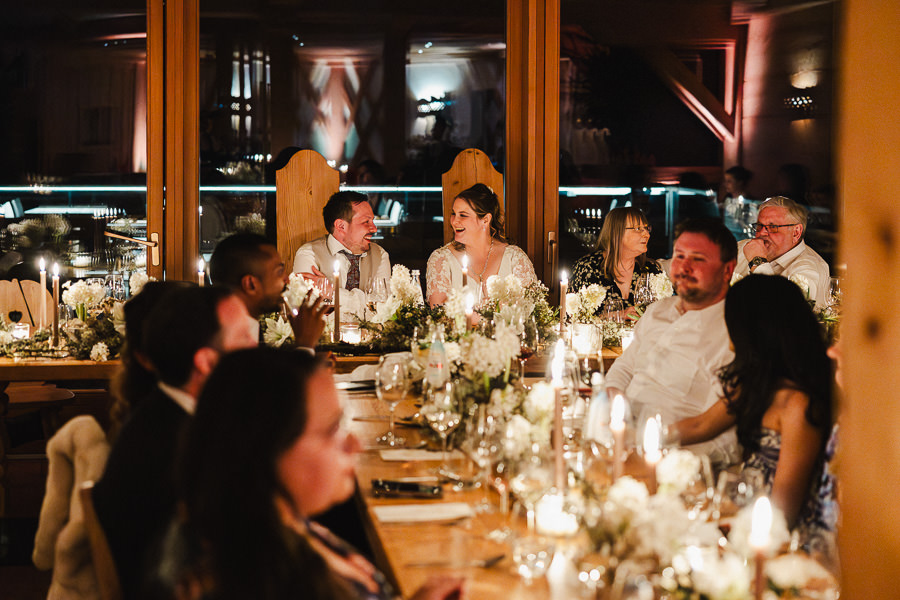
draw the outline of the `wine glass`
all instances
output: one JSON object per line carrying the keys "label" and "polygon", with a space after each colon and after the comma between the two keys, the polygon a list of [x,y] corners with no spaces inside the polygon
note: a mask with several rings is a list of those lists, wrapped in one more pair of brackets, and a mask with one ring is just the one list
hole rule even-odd
{"label": "wine glass", "polygon": [[528,587],[535,579],[544,575],[547,571],[553,558],[555,549],[553,543],[545,537],[531,535],[517,537],[512,543],[512,550],[513,560],[517,567],[517,571]]}
{"label": "wine glass", "polygon": [[369,283],[366,290],[365,288],[368,307],[373,314],[376,312],[378,304],[386,301],[389,297],[389,289],[388,282],[382,278],[374,278]]}
{"label": "wine glass", "polygon": [[510,489],[517,497],[526,510],[527,525],[530,532],[535,530],[535,505],[552,485],[552,473],[547,461],[542,455],[538,444],[533,444],[530,450],[525,453],[519,460],[512,465],[511,477],[509,483]]}
{"label": "wine glass", "polygon": [[381,356],[375,372],[375,384],[376,394],[379,400],[387,403],[390,409],[390,428],[385,434],[377,438],[376,442],[390,446],[398,446],[403,444],[405,440],[395,435],[395,406],[404,399],[408,391],[409,385],[408,369],[407,365],[410,357],[404,353]]}
{"label": "wine glass", "polygon": [[[333,305],[334,297],[334,284],[332,278],[325,276],[318,276],[313,281],[313,286],[316,290],[318,294],[322,299],[324,304],[329,306]],[[333,311],[332,309],[326,311],[326,315]]]}
{"label": "wine glass", "polygon": [[519,358],[520,368],[520,378],[524,380],[527,360],[534,355],[540,342],[540,333],[534,315],[522,321],[522,332],[520,335],[520,341],[521,345]]}
{"label": "wine glass", "polygon": [[440,387],[433,390],[428,400],[422,407],[420,412],[430,427],[440,436],[442,444],[442,467],[447,463],[447,443],[449,434],[460,424],[461,414],[456,397],[454,384],[448,380]]}
{"label": "wine glass", "polygon": [[836,306],[840,306],[842,299],[841,281],[839,277],[831,277],[829,283],[829,291],[827,301],[828,307]]}
{"label": "wine glass", "polygon": [[476,418],[468,421],[466,428],[466,443],[468,454],[479,470],[480,485],[482,489],[482,499],[476,507],[477,512],[490,512],[492,508],[489,495],[489,488],[491,481],[490,470],[496,456],[501,453],[502,442],[497,438],[497,421],[492,415],[488,415],[486,411],[486,405],[482,404],[479,408]]}
{"label": "wine glass", "polygon": [[638,276],[637,280],[634,286],[633,292],[634,304],[644,308],[655,300],[652,290],[649,283],[649,275],[645,273]]}

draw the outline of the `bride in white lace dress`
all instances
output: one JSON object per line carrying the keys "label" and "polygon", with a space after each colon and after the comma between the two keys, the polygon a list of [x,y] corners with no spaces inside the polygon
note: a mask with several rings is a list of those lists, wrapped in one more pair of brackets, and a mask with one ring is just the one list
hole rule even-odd
{"label": "bride in white lace dress", "polygon": [[499,200],[494,192],[485,184],[477,184],[460,193],[454,200],[450,221],[454,231],[454,241],[434,251],[427,262],[426,283],[426,298],[431,306],[441,305],[446,301],[450,290],[463,288],[462,264],[465,256],[468,260],[467,284],[479,291],[476,295],[479,299],[486,295],[485,283],[490,276],[496,275],[503,277],[514,273],[526,287],[537,280],[533,265],[525,252],[521,249],[504,241],[504,226],[500,212]]}

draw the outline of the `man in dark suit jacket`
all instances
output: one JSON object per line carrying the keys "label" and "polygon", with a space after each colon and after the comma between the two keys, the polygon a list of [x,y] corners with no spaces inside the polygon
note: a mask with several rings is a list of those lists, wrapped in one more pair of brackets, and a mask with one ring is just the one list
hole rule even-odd
{"label": "man in dark suit jacket", "polygon": [[121,431],[111,450],[104,474],[93,490],[97,513],[108,539],[122,585],[123,597],[132,598],[139,595],[150,553],[164,534],[175,511],[177,493],[175,483],[175,465],[181,430],[193,412],[197,396],[222,353],[256,345],[254,322],[239,299],[225,288],[192,287],[174,291],[161,299],[148,316],[143,335],[143,353],[150,362],[158,378],[157,386],[142,400]]}

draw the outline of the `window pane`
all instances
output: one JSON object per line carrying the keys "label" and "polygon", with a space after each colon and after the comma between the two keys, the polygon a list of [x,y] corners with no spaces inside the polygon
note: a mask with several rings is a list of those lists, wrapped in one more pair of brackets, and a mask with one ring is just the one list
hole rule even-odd
{"label": "window pane", "polygon": [[4,17],[0,22],[0,195],[3,227],[0,248],[5,254],[1,277],[29,277],[35,274],[38,255],[72,268],[67,274],[78,276],[106,272],[109,268],[142,266],[145,256],[141,246],[103,236],[107,228],[128,236],[145,237],[146,224],[146,30],[145,3],[123,0],[106,3],[102,11],[89,8],[91,4],[38,0],[4,6]]}
{"label": "window pane", "polygon": [[[390,2],[387,8],[335,12],[326,5],[310,3],[282,9],[276,17],[265,11],[222,14],[218,2],[201,1],[200,136],[201,159],[202,249],[208,254],[222,236],[250,224],[260,227],[263,218],[270,237],[275,237],[275,165],[283,164],[294,148],[309,148],[320,152],[341,174],[342,186],[362,186],[380,220],[380,241],[394,261],[423,270],[430,252],[442,244],[441,176],[461,149],[475,147],[484,150],[501,169],[503,157],[505,79],[505,2],[459,2],[452,11]],[[268,191],[250,193],[234,187],[258,184]],[[212,193],[202,191],[212,185],[229,187],[229,191]]]}

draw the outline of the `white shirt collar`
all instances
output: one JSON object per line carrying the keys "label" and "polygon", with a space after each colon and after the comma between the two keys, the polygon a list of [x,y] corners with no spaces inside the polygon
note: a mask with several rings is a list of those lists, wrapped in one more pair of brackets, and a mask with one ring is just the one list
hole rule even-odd
{"label": "white shirt collar", "polygon": [[786,267],[804,251],[806,247],[805,242],[801,239],[797,245],[777,258],[773,261],[783,267]]}
{"label": "white shirt collar", "polygon": [[158,388],[166,394],[188,414],[193,416],[196,406],[196,399],[185,391],[167,384],[159,380],[157,383]]}
{"label": "white shirt collar", "polygon": [[[352,255],[352,252],[332,235],[333,234],[328,234],[326,242],[326,245],[331,255],[336,257],[342,251],[350,252]],[[367,255],[367,252],[362,252],[359,256],[363,257]]]}

